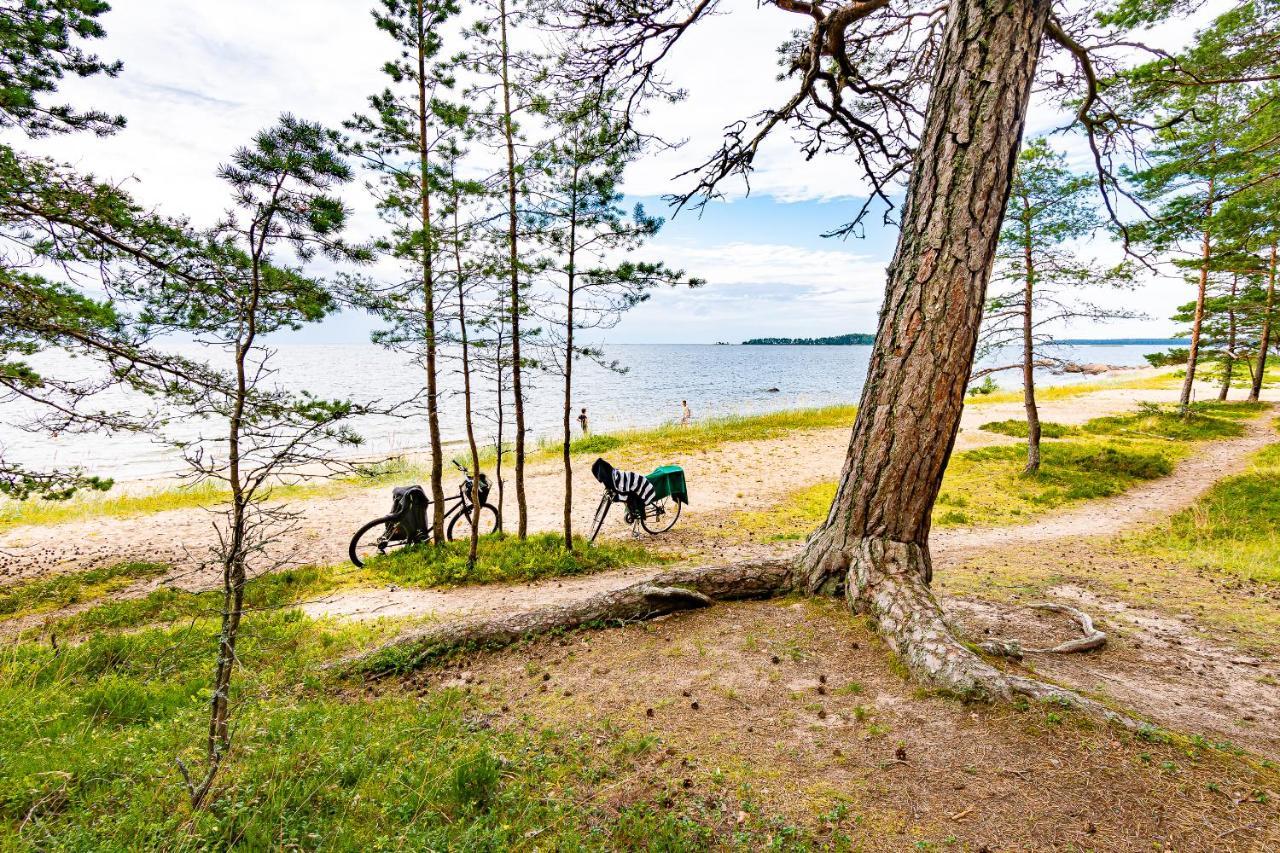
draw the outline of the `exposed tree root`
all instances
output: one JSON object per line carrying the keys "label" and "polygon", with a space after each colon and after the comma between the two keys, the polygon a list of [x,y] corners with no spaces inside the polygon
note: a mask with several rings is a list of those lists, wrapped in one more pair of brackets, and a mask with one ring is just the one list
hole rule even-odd
{"label": "exposed tree root", "polygon": [[1031,608],[1063,613],[1070,616],[1080,625],[1083,636],[1048,648],[1023,648],[1019,641],[994,638],[979,644],[979,648],[992,655],[1008,657],[1020,661],[1025,654],[1056,654],[1079,653],[1095,650],[1104,646],[1107,641],[1107,635],[1095,626],[1088,613],[1067,605],[1047,602],[1030,605]]}
{"label": "exposed tree root", "polygon": [[[862,538],[849,547],[823,529],[810,540],[797,575],[806,578],[811,589],[830,590],[830,579],[845,568],[844,592],[851,609],[872,616],[882,637],[918,681],[946,693],[980,701],[1009,700],[1021,696],[1081,710],[1136,730],[1145,724],[1120,714],[1073,691],[1000,670],[974,652],[953,633],[927,583],[932,571],[927,547],[875,537]],[[1095,629],[1087,615],[1059,604],[1048,607],[1075,616],[1088,636],[1062,646],[1105,643],[1105,635]]]}
{"label": "exposed tree root", "polygon": [[[812,575],[784,560],[673,570],[640,582],[566,604],[506,615],[481,617],[435,625],[397,637],[383,646],[335,664],[340,671],[373,679],[404,673],[456,652],[498,649],[532,637],[588,626],[621,625],[708,606],[718,601],[762,599],[790,592]],[[1135,729],[1143,725],[1073,691],[1002,671],[973,652],[952,632],[924,579],[921,561],[928,561],[927,551],[916,545],[867,538],[849,562],[848,600],[854,609],[872,616],[883,639],[922,684],[966,699],[1011,701],[1020,696],[1078,709]],[[1090,635],[1072,643],[1094,642],[1091,620],[1072,608],[1061,609],[1076,617]]]}
{"label": "exposed tree root", "polygon": [[623,588],[597,594],[568,604],[498,616],[489,616],[430,626],[422,630],[399,636],[381,647],[339,663],[337,668],[375,678],[414,670],[432,659],[460,651],[500,648],[530,637],[592,625],[617,625],[646,620],[681,611],[706,607],[718,600],[738,600],[766,598],[788,592],[792,584],[791,564],[777,560],[702,568],[673,570]]}

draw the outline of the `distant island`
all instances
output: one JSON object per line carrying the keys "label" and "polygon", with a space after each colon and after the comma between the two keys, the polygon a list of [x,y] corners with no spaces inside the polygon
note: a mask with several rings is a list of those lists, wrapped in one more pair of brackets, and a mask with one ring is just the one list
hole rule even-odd
{"label": "distant island", "polygon": [[1056,341],[1055,343],[1069,345],[1097,345],[1101,346],[1112,345],[1156,345],[1160,346],[1184,344],[1188,341],[1184,338],[1116,338],[1114,339],[1065,339]]}
{"label": "distant island", "polygon": [[837,336],[813,338],[784,338],[780,337],[756,338],[744,341],[742,345],[783,345],[798,346],[835,345],[870,345],[874,343],[874,335],[865,333],[853,333]]}
{"label": "distant island", "polygon": [[[821,345],[825,346],[874,345],[874,335],[869,333],[851,333],[837,336],[810,338],[797,338],[773,337],[755,338],[743,341],[742,345],[813,346]],[[1062,339],[1053,343],[1065,345],[1123,346],[1127,345],[1162,346],[1185,344],[1187,340],[1176,338],[1116,338],[1112,339]],[[725,341],[717,344],[724,345]]]}

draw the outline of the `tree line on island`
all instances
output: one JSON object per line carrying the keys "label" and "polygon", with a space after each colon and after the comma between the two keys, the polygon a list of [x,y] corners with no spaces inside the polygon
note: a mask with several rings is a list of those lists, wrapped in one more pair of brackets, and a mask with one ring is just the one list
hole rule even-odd
{"label": "tree line on island", "polygon": [[[525,403],[537,378],[552,377],[563,393],[564,538],[572,549],[570,427],[573,366],[585,358],[613,365],[579,333],[610,325],[657,288],[701,284],[681,271],[628,256],[659,230],[662,220],[621,204],[624,167],[661,141],[646,124],[647,105],[684,96],[663,74],[670,53],[718,7],[714,1],[553,0],[533,7],[516,0],[380,0],[371,23],[387,36],[386,85],[339,129],[288,115],[231,154],[220,170],[228,212],[207,226],[147,209],[121,188],[11,143],[1,145],[0,385],[7,400],[42,407],[23,427],[46,431],[155,432],[176,419],[212,425],[199,439],[174,440],[195,479],[227,487],[212,559],[222,577],[222,602],[203,766],[183,769],[194,808],[202,806],[231,743],[231,706],[246,583],[288,560],[276,547],[298,516],[269,497],[274,484],[351,470],[338,448],[359,446],[359,417],[415,411],[396,402],[329,400],[275,383],[267,335],[317,322],[348,306],[382,319],[376,342],[409,355],[424,377],[414,416],[426,422],[437,544],[443,503],[441,409],[459,401],[443,391],[445,371],[461,376],[469,461],[479,471],[481,434],[492,434],[498,471],[510,455],[518,537],[528,534]],[[796,88],[781,105],[733,125],[670,199],[678,208],[708,204],[730,179],[748,177],[761,144],[780,136],[808,154],[842,152],[869,191],[839,235],[857,234],[875,207],[899,232],[859,408],[832,508],[798,559],[670,573],[667,584],[525,621],[542,629],[664,612],[654,597],[696,607],[719,597],[761,597],[787,591],[842,595],[875,626],[920,683],[972,699],[1041,697],[1117,716],[1073,692],[996,669],[952,633],[931,591],[930,520],[980,346],[1020,346],[1028,422],[1038,423],[1032,370],[1050,358],[1048,325],[1065,318],[1119,316],[1084,299],[1086,287],[1130,287],[1136,264],[1172,261],[1194,289],[1183,408],[1206,358],[1228,373],[1248,366],[1254,398],[1274,342],[1276,253],[1280,224],[1280,3],[1243,0],[1215,13],[1187,49],[1175,53],[1141,44],[1143,30],[1202,8],[1202,1],[1112,0],[1086,13],[1046,0],[771,2],[804,29],[782,34],[784,75]],[[64,75],[115,77],[121,65],[88,52],[108,6],[89,0],[27,0],[0,8],[9,35],[0,63],[0,123],[28,146],[60,133],[114,134],[124,117],[49,102]],[[8,497],[60,499],[111,485],[97,473],[29,465],[0,455],[0,488]],[[1044,137],[1022,141],[1032,90],[1067,113],[1092,165],[1078,172]],[[352,239],[342,191],[361,176],[383,222],[372,239]],[[1130,259],[1106,267],[1081,256],[1081,243],[1106,232],[1130,249]],[[32,364],[43,350],[71,351],[101,365],[93,378]],[[99,391],[122,384],[157,401],[153,409],[98,409]],[[178,358],[164,346],[176,334],[205,343],[208,359]],[[433,630],[433,649],[447,645],[446,630]]]}

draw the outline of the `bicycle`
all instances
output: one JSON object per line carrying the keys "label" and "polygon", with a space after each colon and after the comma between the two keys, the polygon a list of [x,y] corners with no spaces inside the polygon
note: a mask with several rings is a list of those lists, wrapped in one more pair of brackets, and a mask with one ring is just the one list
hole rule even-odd
{"label": "bicycle", "polygon": [[[363,567],[367,559],[409,546],[431,541],[433,526],[428,509],[431,503],[422,486],[393,488],[393,505],[391,513],[373,520],[362,526],[352,538],[349,547],[349,556],[354,566]],[[446,541],[471,537],[472,507],[471,498],[474,482],[468,469],[455,461],[454,465],[463,473],[464,479],[456,495],[445,499]],[[479,530],[481,535],[492,534],[497,528],[498,510],[486,501],[491,488],[485,473],[479,473]]]}
{"label": "bicycle", "polygon": [[683,472],[678,466],[668,466],[658,469],[646,478],[655,486],[654,497],[646,502],[640,501],[635,495],[619,493],[614,487],[612,480],[613,467],[605,463],[604,471],[596,467],[604,460],[597,460],[597,465],[593,465],[593,475],[606,488],[595,512],[592,532],[589,542],[594,543],[602,528],[612,505],[619,502],[626,507],[624,521],[633,526],[637,524],[652,536],[669,531],[679,519],[683,504],[687,502]]}

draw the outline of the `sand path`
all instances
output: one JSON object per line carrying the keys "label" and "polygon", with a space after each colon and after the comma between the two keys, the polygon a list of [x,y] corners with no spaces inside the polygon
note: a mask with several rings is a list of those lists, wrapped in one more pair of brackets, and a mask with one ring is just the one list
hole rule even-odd
{"label": "sand path", "polygon": [[[939,529],[931,535],[931,548],[937,565],[956,562],[983,548],[1039,543],[1051,540],[1112,535],[1160,519],[1189,505],[1219,479],[1245,470],[1253,453],[1277,439],[1270,414],[1247,422],[1245,434],[1239,438],[1202,444],[1191,458],[1183,461],[1171,475],[1135,488],[1113,498],[1090,501],[1074,509],[1050,515],[1029,524],[1006,527]],[[656,569],[633,568],[589,576],[525,584],[438,590],[397,588],[340,592],[302,606],[309,615],[364,619],[391,616],[437,617],[470,615],[485,612],[515,611],[557,604],[629,584],[654,574]],[[779,556],[798,551],[798,543],[716,546],[714,558],[721,561],[764,556]]]}
{"label": "sand path", "polygon": [[[214,536],[214,515],[202,508],[189,508],[126,518],[107,517],[48,525],[16,526],[0,534],[0,585],[39,576],[128,561],[149,561],[172,564],[176,570],[164,581],[189,589],[204,589],[218,584],[217,572],[206,564]],[[797,432],[780,439],[728,443],[676,460],[653,454],[626,454],[625,466],[644,471],[675,460],[685,467],[692,492],[688,521],[699,525],[735,509],[765,509],[787,492],[839,476],[848,439],[848,427]],[[389,487],[347,490],[336,496],[294,502],[292,506],[301,512],[295,531],[280,539],[273,557],[301,564],[331,564],[345,562],[348,538],[361,524],[386,512],[390,505]],[[1128,411],[1140,400],[1170,400],[1175,392],[1111,389],[1043,405],[1042,418],[1063,423],[1079,423],[1094,417]],[[560,526],[564,479],[557,460],[542,460],[528,466],[526,478],[531,530],[556,530]],[[969,405],[964,414],[956,450],[1012,440],[977,429],[984,422],[1023,417],[1021,403]],[[601,489],[590,477],[589,459],[579,458],[574,466],[575,526],[579,531],[587,527]],[[604,535],[627,536],[622,520],[611,518]],[[506,508],[509,520],[515,515],[509,487]]]}

